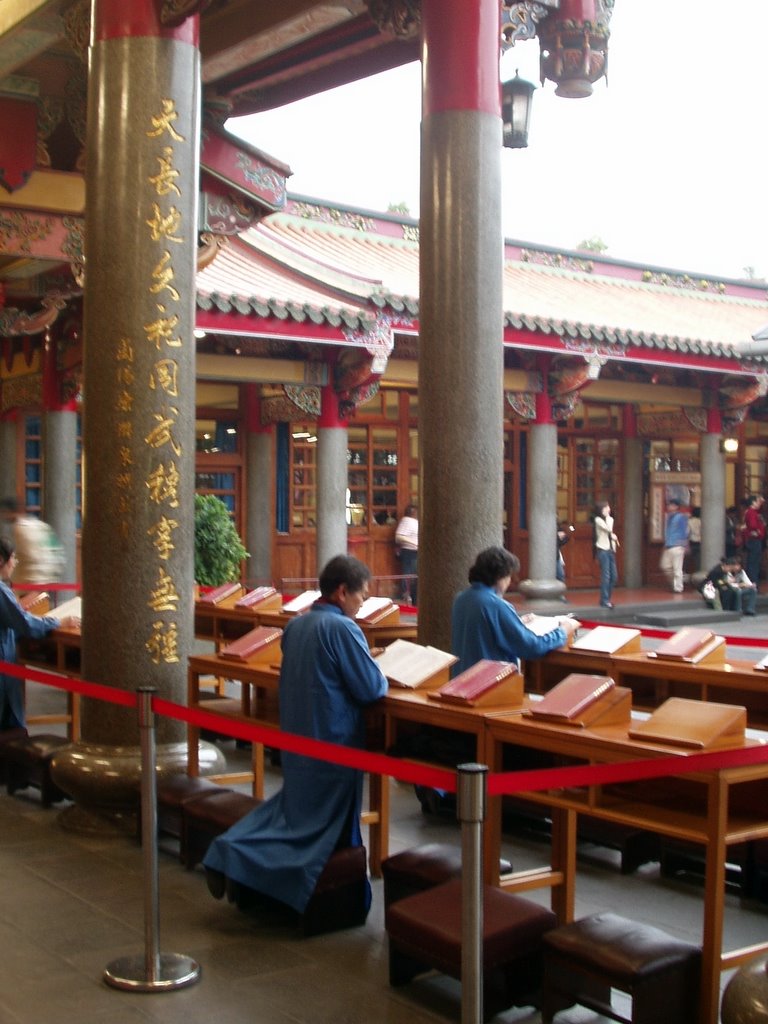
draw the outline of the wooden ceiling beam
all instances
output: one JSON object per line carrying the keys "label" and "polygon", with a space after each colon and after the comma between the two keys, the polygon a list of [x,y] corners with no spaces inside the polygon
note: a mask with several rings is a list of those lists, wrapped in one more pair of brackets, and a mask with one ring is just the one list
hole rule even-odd
{"label": "wooden ceiling beam", "polygon": [[201,36],[202,79],[206,85],[236,73],[275,53],[289,48],[297,43],[357,17],[366,9],[364,0],[347,0],[343,2],[318,2],[314,0],[280,0],[279,4],[271,0],[234,0],[223,8],[203,17]]}

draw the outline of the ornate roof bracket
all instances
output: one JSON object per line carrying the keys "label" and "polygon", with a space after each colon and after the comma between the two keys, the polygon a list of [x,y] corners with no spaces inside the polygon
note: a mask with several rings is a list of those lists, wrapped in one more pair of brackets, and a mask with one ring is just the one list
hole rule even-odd
{"label": "ornate roof bracket", "polygon": [[38,334],[44,331],[54,323],[67,303],[69,297],[58,293],[51,293],[43,298],[41,307],[37,312],[31,313],[15,308],[6,308],[0,309],[0,335],[9,337]]}
{"label": "ornate roof bracket", "polygon": [[559,0],[501,0],[501,19],[502,51],[511,48],[518,41],[536,38],[536,26],[550,14],[559,8]]}
{"label": "ornate roof bracket", "polygon": [[421,22],[421,0],[366,0],[370,16],[380,31],[391,33],[399,38],[406,39],[414,38],[419,33]]}

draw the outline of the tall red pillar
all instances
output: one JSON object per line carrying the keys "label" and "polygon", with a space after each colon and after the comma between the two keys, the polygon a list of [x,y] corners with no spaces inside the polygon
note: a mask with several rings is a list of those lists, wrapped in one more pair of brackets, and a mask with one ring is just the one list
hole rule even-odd
{"label": "tall red pillar", "polygon": [[464,0],[460,3],[422,0],[423,111],[421,149],[420,278],[420,337],[419,341],[421,505],[419,565],[419,640],[449,650],[452,596],[467,583],[467,569],[480,549],[502,541],[503,471],[502,245],[501,216],[501,130],[499,77],[500,11],[497,0]]}
{"label": "tall red pillar", "polygon": [[[85,679],[128,690],[152,685],[163,698],[183,703],[186,695],[185,661],[193,640],[194,462],[195,377],[193,327],[200,133],[200,72],[197,17],[189,17],[174,29],[162,26],[156,0],[93,0],[87,123],[86,221],[84,317],[84,393],[85,515],[83,529],[83,624],[82,669]],[[135,804],[140,764],[136,711],[103,702],[84,700],[81,743],[56,762],[57,780],[77,801],[66,813],[71,828],[88,829],[122,826]],[[158,764],[161,770],[186,769],[185,728],[181,722],[157,719]]]}

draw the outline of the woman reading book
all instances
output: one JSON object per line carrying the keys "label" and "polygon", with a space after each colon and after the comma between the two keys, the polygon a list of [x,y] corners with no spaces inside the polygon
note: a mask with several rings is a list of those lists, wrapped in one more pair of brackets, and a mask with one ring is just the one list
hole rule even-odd
{"label": "woman reading book", "polygon": [[[16,643],[19,636],[40,639],[57,627],[78,628],[79,620],[68,617],[61,620],[52,616],[39,617],[26,611],[22,608],[11,587],[11,579],[17,563],[14,546],[8,540],[0,538],[0,660],[10,663],[16,663]],[[0,732],[25,728],[25,715],[23,681],[13,676],[0,673]]]}
{"label": "woman reading book", "polygon": [[469,587],[455,597],[452,612],[452,651],[459,659],[453,668],[453,674],[458,675],[482,659],[520,663],[520,659],[537,659],[554,649],[564,646],[579,624],[576,620],[561,616],[557,627],[541,635],[529,628],[512,605],[503,598],[513,578],[519,571],[519,558],[502,547],[494,546],[481,551],[469,571]]}
{"label": "woman reading book", "polygon": [[[314,891],[318,878],[336,848],[363,845],[359,827],[363,780],[360,771],[302,755],[282,752],[283,788],[213,842],[204,860],[209,889],[219,899],[227,892],[240,906],[247,903],[253,891],[275,899],[303,913]],[[387,693],[387,681],[371,655],[361,628],[354,620],[366,597],[370,575],[366,566],[351,556],[338,555],[325,566],[319,578],[320,596],[307,611],[288,622],[282,637],[282,660],[279,685],[280,728],[288,733],[361,749],[365,741],[364,708]],[[360,917],[364,918],[370,904],[370,889]]]}

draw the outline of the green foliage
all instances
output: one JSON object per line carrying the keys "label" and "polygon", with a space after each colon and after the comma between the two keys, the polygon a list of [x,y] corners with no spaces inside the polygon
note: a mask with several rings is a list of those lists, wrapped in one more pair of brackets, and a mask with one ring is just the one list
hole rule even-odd
{"label": "green foliage", "polygon": [[214,495],[204,495],[195,494],[195,531],[194,535],[195,557],[195,579],[198,584],[212,586],[240,579],[240,562],[249,556],[241,541],[234,524],[224,503]]}
{"label": "green foliage", "polygon": [[598,236],[594,236],[590,239],[583,240],[577,247],[579,251],[587,251],[600,254],[608,250],[608,245]]}
{"label": "green foliage", "polygon": [[410,211],[407,203],[403,202],[397,203],[390,203],[387,208],[388,213],[404,215],[405,216],[410,216]]}

